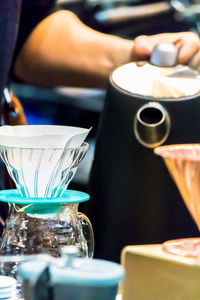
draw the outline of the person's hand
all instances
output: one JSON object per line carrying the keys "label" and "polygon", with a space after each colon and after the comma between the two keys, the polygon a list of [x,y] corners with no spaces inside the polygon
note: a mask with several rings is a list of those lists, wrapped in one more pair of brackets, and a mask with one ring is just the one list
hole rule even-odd
{"label": "person's hand", "polygon": [[179,33],[166,33],[148,36],[139,36],[134,40],[133,55],[133,60],[137,61],[144,60],[148,60],[150,57],[153,49],[155,45],[162,43],[171,43],[178,46],[180,48],[178,56],[178,64],[187,64],[192,67],[200,71],[200,41],[199,37],[195,33],[189,32],[181,32]]}

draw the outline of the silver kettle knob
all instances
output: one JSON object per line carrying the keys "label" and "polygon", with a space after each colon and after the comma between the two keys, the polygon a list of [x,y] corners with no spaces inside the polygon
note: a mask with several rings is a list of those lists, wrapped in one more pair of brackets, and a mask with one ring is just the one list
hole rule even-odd
{"label": "silver kettle knob", "polygon": [[157,45],[153,48],[150,60],[150,63],[153,65],[163,67],[172,67],[177,65],[177,61],[179,49],[176,45],[164,43],[163,44],[159,44]]}

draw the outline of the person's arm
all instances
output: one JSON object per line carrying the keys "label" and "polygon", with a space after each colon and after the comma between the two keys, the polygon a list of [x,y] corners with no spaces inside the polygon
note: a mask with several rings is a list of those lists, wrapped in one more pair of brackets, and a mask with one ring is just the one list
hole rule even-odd
{"label": "person's arm", "polygon": [[179,60],[180,63],[187,63],[198,50],[200,46],[199,39],[194,33],[185,33],[163,34],[151,36],[140,36],[133,41],[124,39],[114,36],[101,33],[91,29],[85,25],[70,11],[60,11],[51,15],[38,24],[26,41],[17,58],[14,65],[15,76],[27,83],[46,86],[70,86],[105,87],[110,73],[118,66],[133,61],[148,59],[151,53],[153,46],[161,42],[167,42],[176,44],[180,47]]}
{"label": "person's arm", "polygon": [[70,11],[59,11],[44,19],[33,31],[28,38],[18,56],[15,62],[14,68],[15,74],[19,79],[32,84],[48,86],[56,86],[60,85],[105,87],[109,74],[114,68],[131,60],[131,55],[134,42],[120,38],[100,33],[86,26]]}

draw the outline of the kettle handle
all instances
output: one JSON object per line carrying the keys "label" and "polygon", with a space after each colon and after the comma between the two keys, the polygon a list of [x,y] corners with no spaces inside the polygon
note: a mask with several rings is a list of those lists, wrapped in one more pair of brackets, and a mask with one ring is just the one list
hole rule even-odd
{"label": "kettle handle", "polygon": [[92,225],[88,217],[84,214],[80,212],[78,212],[78,217],[80,222],[82,226],[83,234],[87,242],[88,250],[88,257],[91,258],[93,257],[94,251],[94,234],[93,230]]}

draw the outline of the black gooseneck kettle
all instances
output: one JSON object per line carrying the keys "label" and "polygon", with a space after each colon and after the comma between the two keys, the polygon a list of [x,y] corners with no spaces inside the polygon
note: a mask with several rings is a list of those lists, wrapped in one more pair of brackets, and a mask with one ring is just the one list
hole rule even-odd
{"label": "black gooseneck kettle", "polygon": [[[114,76],[116,69],[110,78],[104,109],[101,118],[98,132],[94,160],[90,180],[90,192],[92,199],[89,209],[89,216],[93,223],[96,243],[96,256],[112,260],[119,261],[122,248],[127,245],[134,244],[161,243],[169,239],[195,236],[200,235],[182,200],[180,195],[161,158],[157,157],[153,152],[154,147],[162,144],[195,143],[200,142],[200,97],[198,93],[189,96],[174,98],[156,98],[135,94],[119,86]],[[152,54],[151,60],[155,65],[171,67],[176,63],[177,51],[171,51],[174,53],[163,53],[158,46]],[[123,66],[117,69],[119,74],[123,70]],[[133,86],[135,80],[133,76],[132,81]]]}

